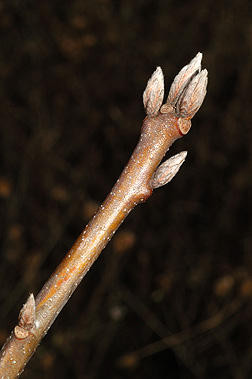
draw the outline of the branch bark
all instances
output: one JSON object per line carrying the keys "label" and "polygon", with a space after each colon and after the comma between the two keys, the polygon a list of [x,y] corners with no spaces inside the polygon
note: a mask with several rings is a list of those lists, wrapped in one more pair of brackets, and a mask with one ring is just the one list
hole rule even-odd
{"label": "branch bark", "polygon": [[40,342],[61,310],[85,275],[125,218],[137,204],[145,201],[151,196],[153,189],[162,186],[172,179],[186,158],[186,151],[176,155],[159,166],[163,157],[173,142],[187,133],[191,125],[191,119],[200,107],[205,97],[207,84],[207,70],[201,70],[202,53],[198,53],[194,59],[186,66],[180,72],[175,78],[170,90],[167,101],[163,106],[164,86],[162,69],[158,67],[148,82],[146,89],[143,95],[143,100],[147,115],[143,122],[140,139],[129,161],[115,185],[97,212],[83,231],[69,252],[46,283],[35,299],[31,294],[21,310],[18,323],[2,348],[0,356],[0,378],[15,378],[19,376]]}

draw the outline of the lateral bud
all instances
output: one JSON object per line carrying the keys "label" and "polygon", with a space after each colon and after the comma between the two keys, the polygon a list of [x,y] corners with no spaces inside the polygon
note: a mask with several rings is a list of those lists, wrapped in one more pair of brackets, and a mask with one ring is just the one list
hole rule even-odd
{"label": "lateral bud", "polygon": [[14,333],[16,338],[19,339],[23,339],[27,338],[30,333],[30,331],[34,325],[35,319],[35,310],[36,308],[34,295],[30,294],[26,302],[23,306],[19,314],[19,319],[18,324],[14,329]]}
{"label": "lateral bud", "polygon": [[155,189],[165,185],[166,184],[171,181],[178,171],[185,160],[187,155],[187,151],[183,151],[173,156],[160,165],[155,172],[152,178],[151,183],[152,188]]}
{"label": "lateral bud", "polygon": [[143,94],[143,102],[144,106],[147,116],[153,117],[153,116],[157,115],[161,106],[163,102],[164,94],[164,80],[163,73],[161,67],[158,67],[152,75],[148,82],[145,90]]}

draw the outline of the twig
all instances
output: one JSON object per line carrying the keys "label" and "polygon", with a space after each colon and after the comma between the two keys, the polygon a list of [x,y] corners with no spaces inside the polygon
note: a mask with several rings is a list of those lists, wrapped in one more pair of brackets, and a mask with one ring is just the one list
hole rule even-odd
{"label": "twig", "polygon": [[191,120],[203,102],[206,93],[207,79],[207,70],[201,70],[202,53],[198,53],[192,61],[179,72],[172,85],[166,103],[162,106],[164,91],[164,83],[162,69],[158,67],[148,82],[143,95],[143,101],[147,116],[143,122],[140,139],[129,161],[109,195],[76,241],[72,248],[46,283],[34,301],[34,297],[31,294],[20,312],[19,322],[1,350],[0,361],[0,378],[14,378],[19,376],[41,340],[84,276],[130,211],[139,203],[146,201],[151,195],[153,190],[169,182],[175,175],[186,158],[186,152],[182,152],[169,159],[158,167],[163,157],[173,142],[187,133],[191,126]]}

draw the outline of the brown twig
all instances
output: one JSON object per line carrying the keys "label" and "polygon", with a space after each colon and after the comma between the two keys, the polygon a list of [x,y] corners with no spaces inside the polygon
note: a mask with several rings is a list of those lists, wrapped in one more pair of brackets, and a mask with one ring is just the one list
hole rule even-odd
{"label": "brown twig", "polygon": [[186,158],[186,152],[182,152],[169,159],[158,167],[164,155],[175,140],[183,136],[190,130],[191,120],[203,102],[206,93],[207,79],[207,70],[201,70],[202,53],[198,53],[192,61],[179,72],[172,85],[166,103],[162,106],[164,91],[164,83],[162,69],[158,67],[148,82],[143,95],[143,100],[147,116],[143,122],[140,139],[129,161],[109,195],[76,241],[72,248],[46,283],[34,301],[34,297],[31,294],[20,312],[19,322],[1,350],[0,363],[0,378],[14,378],[19,376],[41,340],[48,330],[59,313],[87,272],[120,225],[129,213],[138,203],[146,201],[151,195],[153,190],[169,182],[175,175]]}

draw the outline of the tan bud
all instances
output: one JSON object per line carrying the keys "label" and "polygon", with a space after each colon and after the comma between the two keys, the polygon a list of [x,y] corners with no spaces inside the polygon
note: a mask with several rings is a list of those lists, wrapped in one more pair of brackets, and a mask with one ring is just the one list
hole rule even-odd
{"label": "tan bud", "polygon": [[208,73],[205,69],[201,71],[201,66],[202,54],[198,53],[194,59],[187,65],[183,68],[175,78],[171,86],[166,105],[173,107],[177,116],[181,118],[185,118],[190,119],[194,116],[202,104],[206,94],[207,82],[208,81],[207,77]]}
{"label": "tan bud", "polygon": [[23,306],[20,312],[19,317],[18,325],[14,328],[14,333],[16,338],[21,339],[27,338],[30,333],[29,331],[31,330],[34,325],[35,317],[35,308],[36,310],[34,295],[30,294],[26,302]]}
{"label": "tan bud", "polygon": [[164,79],[162,70],[159,66],[152,75],[148,82],[145,90],[143,94],[143,102],[146,112],[147,115],[151,117],[157,115],[162,104],[164,95]]}
{"label": "tan bud", "polygon": [[183,151],[173,156],[160,165],[155,172],[152,179],[151,185],[153,189],[163,186],[172,180],[173,178],[179,170],[185,159],[187,155],[187,151]]}

